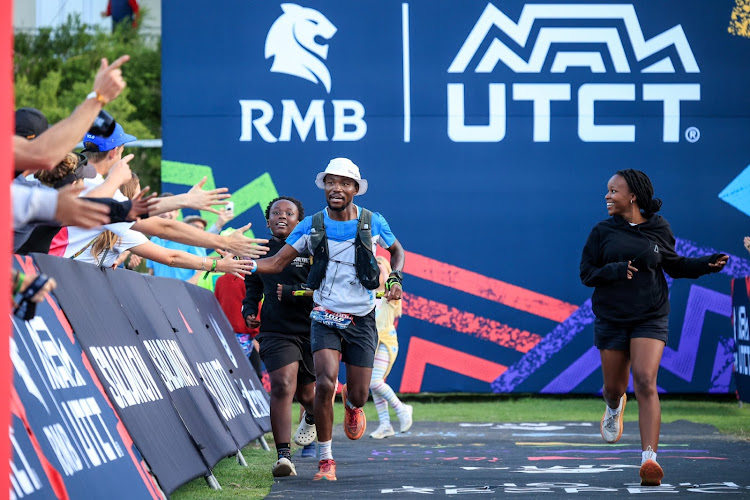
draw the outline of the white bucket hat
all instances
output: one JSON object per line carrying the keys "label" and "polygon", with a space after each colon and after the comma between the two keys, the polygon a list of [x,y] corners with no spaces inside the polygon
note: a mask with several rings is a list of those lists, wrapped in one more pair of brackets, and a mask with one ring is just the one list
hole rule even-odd
{"label": "white bucket hat", "polygon": [[316,186],[321,189],[325,189],[324,179],[326,175],[331,174],[350,178],[355,180],[359,184],[359,189],[356,195],[362,195],[366,193],[368,188],[368,182],[366,179],[362,179],[360,173],[358,166],[350,160],[346,158],[334,158],[329,163],[324,171],[317,174],[315,182]]}

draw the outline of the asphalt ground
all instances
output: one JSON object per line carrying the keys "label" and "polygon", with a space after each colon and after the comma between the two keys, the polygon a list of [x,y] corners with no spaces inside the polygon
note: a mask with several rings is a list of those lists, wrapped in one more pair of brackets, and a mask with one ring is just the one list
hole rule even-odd
{"label": "asphalt ground", "polygon": [[[750,442],[740,441],[721,435],[713,426],[685,421],[663,424],[657,460],[666,474],[660,487],[641,487],[639,476],[641,450],[637,422],[626,422],[621,440],[616,445],[602,442],[598,422],[482,423],[415,422],[410,432],[381,440],[370,439],[368,432],[358,441],[347,440],[339,424],[334,431],[332,454],[337,463],[337,482],[311,481],[317,470],[317,458],[301,458],[298,451],[293,458],[299,476],[276,479],[267,498],[322,498],[355,499],[469,495],[465,498],[498,498],[510,495],[538,498],[602,498],[649,494],[664,495],[670,498],[728,495],[750,498]],[[378,422],[369,422],[368,430],[373,431]]]}

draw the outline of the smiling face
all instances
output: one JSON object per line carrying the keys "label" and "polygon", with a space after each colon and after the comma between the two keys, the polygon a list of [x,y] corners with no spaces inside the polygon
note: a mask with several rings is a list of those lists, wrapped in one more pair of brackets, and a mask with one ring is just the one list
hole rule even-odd
{"label": "smiling face", "polygon": [[631,191],[626,181],[622,176],[616,174],[608,181],[607,188],[607,193],[605,196],[607,211],[610,216],[615,215],[623,216],[632,214],[634,208],[638,208],[635,200],[635,196]]}
{"label": "smiling face", "polygon": [[291,201],[282,199],[275,202],[271,207],[269,213],[269,218],[267,224],[273,235],[278,238],[285,239],[292,231],[299,221],[299,212],[297,206]]}
{"label": "smiling face", "polygon": [[347,209],[351,204],[359,189],[355,180],[351,178],[332,174],[327,174],[324,179],[326,200],[329,209],[334,211],[341,212]]}

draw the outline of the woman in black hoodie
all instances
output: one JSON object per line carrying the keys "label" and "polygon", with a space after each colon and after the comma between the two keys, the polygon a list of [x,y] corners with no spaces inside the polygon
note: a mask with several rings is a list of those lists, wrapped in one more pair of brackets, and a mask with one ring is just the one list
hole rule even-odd
{"label": "woman in black hoodie", "polygon": [[595,344],[600,351],[604,384],[603,396],[607,405],[601,424],[601,435],[606,442],[616,443],[622,435],[626,392],[631,366],[635,392],[639,405],[639,426],[643,453],[640,471],[641,485],[659,485],[664,473],[656,461],[661,419],[661,413],[656,381],[659,367],[668,332],[669,292],[663,271],[675,278],[694,278],[721,270],[728,261],[727,255],[719,254],[698,258],[681,257],[675,251],[675,239],[667,221],[655,213],[661,209],[661,200],[653,197],[653,187],[647,175],[640,171],[629,169],[617,172],[609,181],[605,198],[610,218],[600,222],[592,229],[582,253],[580,274],[583,284],[595,288],[592,298],[592,308],[596,317],[594,325]]}

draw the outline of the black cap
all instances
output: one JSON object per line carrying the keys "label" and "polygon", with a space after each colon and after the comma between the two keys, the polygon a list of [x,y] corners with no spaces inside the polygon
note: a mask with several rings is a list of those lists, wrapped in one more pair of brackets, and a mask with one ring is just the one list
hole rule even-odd
{"label": "black cap", "polygon": [[28,139],[33,139],[49,128],[47,119],[41,111],[36,108],[19,108],[15,113],[15,134]]}

